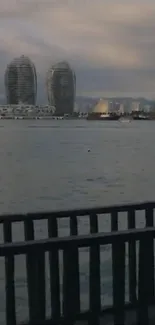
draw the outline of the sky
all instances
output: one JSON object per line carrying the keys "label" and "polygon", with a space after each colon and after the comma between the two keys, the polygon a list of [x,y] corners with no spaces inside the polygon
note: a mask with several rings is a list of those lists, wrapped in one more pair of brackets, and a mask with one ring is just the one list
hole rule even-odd
{"label": "sky", "polygon": [[94,96],[121,96],[144,97],[155,99],[155,0],[149,0],[68,0],[0,0],[0,96],[4,96],[4,75],[7,64],[14,58],[24,54],[30,57],[36,67],[39,82],[44,89],[45,83],[46,73],[50,65],[62,60],[67,60],[75,71],[77,78],[77,95]]}

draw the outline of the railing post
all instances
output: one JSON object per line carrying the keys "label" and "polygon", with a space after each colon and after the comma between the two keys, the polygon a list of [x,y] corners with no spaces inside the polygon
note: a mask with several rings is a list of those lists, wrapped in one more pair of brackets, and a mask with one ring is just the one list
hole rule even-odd
{"label": "railing post", "polygon": [[[59,264],[59,253],[57,249],[51,249],[51,251],[49,253],[49,257],[50,277],[50,281],[51,301],[51,316],[53,320],[56,320],[60,318],[60,283]],[[48,218],[48,234],[49,238],[54,237],[58,237],[58,228],[56,215]]]}
{"label": "railing post", "polygon": [[[30,322],[36,320],[36,274],[34,257],[35,258],[33,253],[29,254],[26,254],[26,260],[27,280],[28,296],[29,314],[29,318]],[[24,222],[24,228],[25,240],[27,241],[34,240],[34,229],[33,220],[25,219]]]}
{"label": "railing post", "polygon": [[[74,280],[74,312],[78,314],[79,312],[80,314],[80,287],[79,270],[79,250],[76,246],[76,248],[73,247],[72,251],[74,263],[70,262],[72,263],[72,269]],[[78,227],[77,216],[73,217],[70,217],[70,235],[73,236],[77,236],[78,234]]]}
{"label": "railing post", "polygon": [[74,257],[72,253],[72,248],[74,252],[74,246],[70,247],[69,246],[63,250],[63,311],[64,323],[68,325],[73,325],[76,320],[76,308],[74,298],[75,293],[74,286],[74,278],[75,280],[74,267],[73,267],[75,260],[74,262]]}
{"label": "railing post", "polygon": [[36,310],[37,320],[45,322],[46,312],[46,301],[45,282],[45,251],[40,249],[39,251],[34,251],[35,273],[36,280],[35,278],[36,286],[35,285],[36,294],[36,298],[35,296],[36,302],[35,301],[36,306]]}
{"label": "railing post", "polygon": [[119,241],[118,240],[112,243],[112,264],[113,284],[113,298],[114,318],[114,325],[126,324],[125,323],[125,310],[124,312],[125,306],[125,242]]}
{"label": "railing post", "polygon": [[[137,286],[137,280],[136,269],[137,271],[136,262],[136,241],[134,240],[130,240],[128,244],[128,254],[129,258],[128,258],[129,276],[129,300],[133,306],[134,305],[135,305],[137,301],[137,296],[136,292]],[[136,228],[135,219],[135,212],[133,209],[128,211],[128,229],[134,229]]]}
{"label": "railing post", "polygon": [[[15,269],[14,262],[14,256],[10,255],[12,256],[9,256],[5,257],[5,280],[6,300],[6,325],[16,325],[16,310],[15,297],[15,293],[14,276],[15,278],[14,271],[15,273],[14,267]],[[6,220],[5,222],[4,220],[3,226],[4,242],[7,243],[11,243],[12,241],[12,225],[10,221]]]}
{"label": "railing post", "polygon": [[[99,318],[99,316],[101,308],[101,301],[100,274],[100,247],[97,242],[91,246],[90,249],[90,259],[89,263],[90,267],[89,268],[90,272],[89,279],[89,306],[91,313],[91,318],[89,321],[89,325],[97,325],[100,323]],[[98,233],[98,216],[95,214],[91,214],[90,217],[90,232],[91,234],[96,233]]]}
{"label": "railing post", "polygon": [[117,231],[118,229],[118,212],[114,211],[111,213],[111,231]]}
{"label": "railing post", "polygon": [[[114,318],[114,325],[124,324],[124,317],[125,297],[125,243],[120,241],[121,242],[114,242],[112,245],[112,266],[113,286],[113,298]],[[118,212],[114,210],[111,214],[111,231],[118,231]]]}
{"label": "railing post", "polygon": [[[147,282],[149,289],[149,294],[150,302],[154,300],[155,290],[154,270],[154,238],[148,238],[147,241],[147,261],[148,277]],[[153,212],[154,212],[152,208],[147,208],[145,212],[146,222],[146,227],[153,227],[154,222],[153,221]]]}
{"label": "railing post", "polygon": [[[138,325],[149,325],[149,317],[148,313],[149,297],[150,294],[149,289],[150,289],[148,285],[149,274],[148,269],[148,252],[149,248],[148,244],[149,236],[146,236],[140,240],[139,245],[139,270],[138,289],[138,312],[137,310],[138,316]],[[147,244],[147,248],[146,250],[146,246]]]}

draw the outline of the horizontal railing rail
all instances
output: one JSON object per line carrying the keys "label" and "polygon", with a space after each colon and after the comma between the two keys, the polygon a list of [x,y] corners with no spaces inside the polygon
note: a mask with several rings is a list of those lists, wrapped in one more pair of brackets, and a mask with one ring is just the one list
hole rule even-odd
{"label": "horizontal railing rail", "polygon": [[133,241],[137,241],[145,239],[146,237],[154,239],[155,237],[155,227],[149,227],[142,229],[134,229],[122,231],[118,231],[111,233],[96,233],[87,235],[71,236],[60,237],[36,240],[32,240],[25,242],[20,242],[8,243],[0,244],[0,256],[3,257],[11,255],[20,255],[28,253],[36,250],[49,251],[52,249],[63,250],[66,248],[70,248],[71,250],[71,245],[77,248],[81,248],[88,247],[96,245],[107,245],[115,243],[119,241],[124,243]]}
{"label": "horizontal railing rail", "polygon": [[0,223],[2,223],[6,220],[8,220],[11,222],[15,222],[24,221],[25,219],[34,221],[37,220],[42,220],[47,219],[50,217],[62,218],[69,217],[84,216],[92,214],[110,214],[116,212],[116,213],[120,212],[139,211],[149,209],[155,209],[155,202],[140,202],[134,204],[114,205],[101,207],[89,208],[66,210],[55,211],[47,212],[43,212],[45,211],[40,212],[12,214],[5,214],[1,216],[0,217]]}

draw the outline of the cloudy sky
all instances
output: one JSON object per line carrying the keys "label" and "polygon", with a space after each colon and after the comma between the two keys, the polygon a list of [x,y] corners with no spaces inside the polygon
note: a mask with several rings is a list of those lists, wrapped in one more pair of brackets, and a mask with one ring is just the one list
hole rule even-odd
{"label": "cloudy sky", "polygon": [[32,59],[36,66],[39,82],[44,85],[45,76],[49,65],[63,59],[67,60],[75,70],[77,77],[77,95],[104,96],[145,96],[148,98],[155,98],[155,0],[62,0],[0,0],[0,92],[2,96],[4,92],[3,79],[4,73],[7,63],[13,58],[22,54],[28,55]]}

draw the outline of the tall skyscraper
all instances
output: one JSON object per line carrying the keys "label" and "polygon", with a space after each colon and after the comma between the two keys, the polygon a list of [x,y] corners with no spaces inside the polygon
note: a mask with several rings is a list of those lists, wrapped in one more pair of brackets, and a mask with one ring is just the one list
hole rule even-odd
{"label": "tall skyscraper", "polygon": [[65,114],[72,114],[74,109],[74,105],[76,89],[76,79],[75,74],[67,62],[61,62],[53,66],[48,70],[46,83],[47,89],[48,99],[49,105],[54,106],[55,108],[55,115],[61,116]]}
{"label": "tall skyscraper", "polygon": [[18,58],[15,58],[7,67],[5,74],[5,85],[7,104],[25,104],[34,105],[36,104],[37,88],[37,79],[36,70],[34,65],[29,58],[23,55]]}

